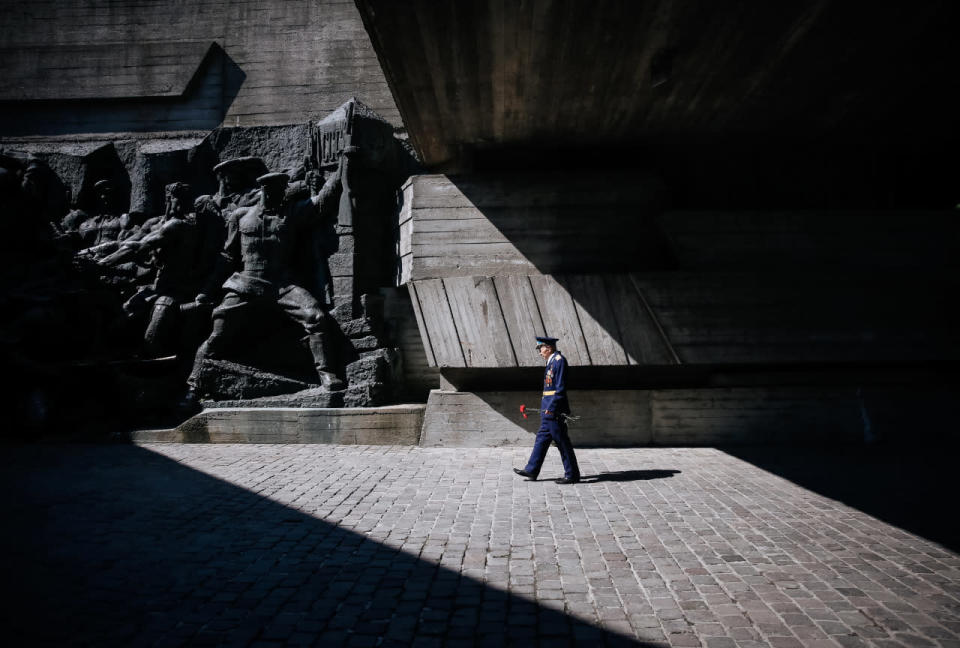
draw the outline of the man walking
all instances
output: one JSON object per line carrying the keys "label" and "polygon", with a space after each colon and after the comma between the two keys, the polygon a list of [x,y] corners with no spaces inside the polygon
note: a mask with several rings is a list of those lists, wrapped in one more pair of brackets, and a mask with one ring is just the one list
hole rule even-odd
{"label": "man walking", "polygon": [[580,481],[580,474],[574,450],[568,434],[565,418],[570,411],[566,390],[567,361],[557,349],[557,338],[547,337],[537,337],[537,349],[546,362],[543,384],[543,392],[540,409],[541,423],[530,457],[524,469],[514,469],[514,473],[532,480],[536,480],[551,442],[555,443],[560,453],[564,469],[564,477],[555,481],[559,484],[574,484]]}

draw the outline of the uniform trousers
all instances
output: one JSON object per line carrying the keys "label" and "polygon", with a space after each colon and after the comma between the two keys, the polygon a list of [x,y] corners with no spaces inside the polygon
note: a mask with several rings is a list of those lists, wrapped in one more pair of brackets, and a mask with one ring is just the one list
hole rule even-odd
{"label": "uniform trousers", "polygon": [[568,434],[566,423],[556,419],[541,418],[541,425],[538,431],[530,457],[526,466],[525,471],[535,476],[539,473],[551,442],[555,443],[560,454],[564,469],[564,476],[568,479],[580,479],[580,473],[575,453]]}
{"label": "uniform trousers", "polygon": [[[318,301],[307,291],[299,286],[289,285],[280,289],[276,298],[242,294],[228,290],[220,305],[213,310],[213,329],[207,340],[199,347],[195,357],[194,366],[187,383],[192,386],[197,387],[203,359],[223,357],[224,348],[245,335],[255,344],[256,336],[250,337],[245,313],[250,310],[260,308],[279,310],[289,319],[302,326],[308,336],[323,337],[327,318]],[[328,370],[329,360],[325,342],[319,341],[309,346],[319,370]]]}

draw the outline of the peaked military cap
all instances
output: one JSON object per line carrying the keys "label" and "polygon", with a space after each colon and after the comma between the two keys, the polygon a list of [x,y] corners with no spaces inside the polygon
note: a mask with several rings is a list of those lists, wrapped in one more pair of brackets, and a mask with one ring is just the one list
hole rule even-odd
{"label": "peaked military cap", "polygon": [[282,172],[274,172],[265,174],[257,178],[258,184],[263,185],[281,183],[286,185],[289,181],[289,175]]}
{"label": "peaked military cap", "polygon": [[253,156],[244,156],[230,159],[222,162],[213,167],[214,173],[233,172],[243,172],[252,170],[256,171],[263,170],[265,166],[260,158]]}
{"label": "peaked military cap", "polygon": [[536,339],[538,348],[543,345],[549,345],[555,347],[558,340],[558,338],[543,336],[537,336]]}

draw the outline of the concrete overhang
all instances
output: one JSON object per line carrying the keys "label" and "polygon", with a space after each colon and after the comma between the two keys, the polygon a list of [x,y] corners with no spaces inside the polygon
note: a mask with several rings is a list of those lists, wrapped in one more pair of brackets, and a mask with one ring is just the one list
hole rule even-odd
{"label": "concrete overhang", "polygon": [[462,170],[472,151],[518,147],[632,147],[654,137],[831,137],[834,133],[895,136],[915,141],[958,139],[957,23],[958,4],[946,2],[849,3],[836,0],[803,3],[682,1],[578,0],[356,0],[412,141],[428,169]]}

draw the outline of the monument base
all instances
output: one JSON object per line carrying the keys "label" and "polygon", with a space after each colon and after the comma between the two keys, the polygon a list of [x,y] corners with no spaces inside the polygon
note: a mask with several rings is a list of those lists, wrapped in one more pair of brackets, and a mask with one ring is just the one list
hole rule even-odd
{"label": "monument base", "polygon": [[425,407],[422,403],[368,408],[239,407],[206,409],[172,430],[139,430],[131,433],[131,440],[138,443],[159,442],[188,443],[304,443],[360,445],[418,445]]}
{"label": "monument base", "polygon": [[[629,390],[575,390],[570,392],[571,409],[581,420],[568,424],[569,433],[575,447],[696,446],[756,444],[810,444],[845,445],[879,442],[905,443],[953,441],[954,415],[950,404],[956,401],[957,385],[798,385]],[[428,399],[420,445],[438,447],[531,446],[540,422],[536,413],[524,420],[519,409],[521,404],[539,408],[540,393],[521,391],[472,391],[432,390]]]}

